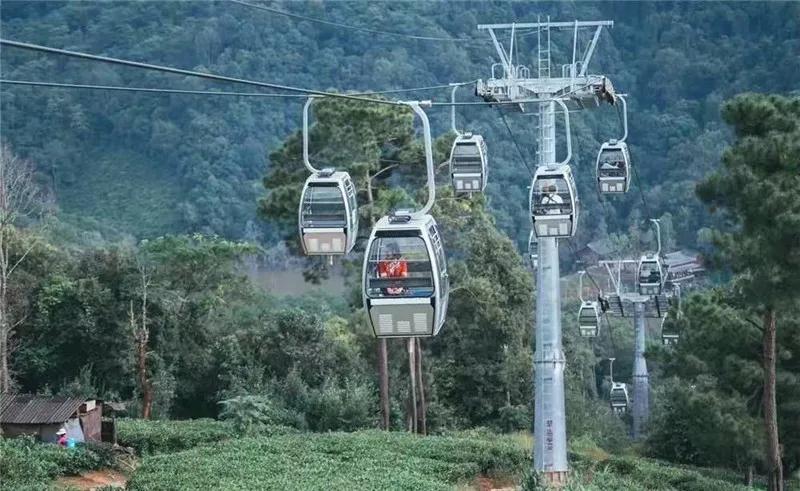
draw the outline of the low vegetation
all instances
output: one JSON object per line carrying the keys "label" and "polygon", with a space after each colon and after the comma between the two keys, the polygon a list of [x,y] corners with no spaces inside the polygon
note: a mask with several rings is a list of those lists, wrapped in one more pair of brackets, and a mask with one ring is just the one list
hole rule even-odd
{"label": "low vegetation", "polygon": [[261,438],[249,438],[210,445],[170,455],[160,455],[145,458],[129,482],[130,490],[210,489],[392,489],[427,490],[450,489],[457,484],[470,482],[480,475],[501,477],[520,476],[529,465],[529,451],[511,437],[497,435],[490,438],[461,435],[422,438],[408,434],[366,431],[353,433],[301,434]]}
{"label": "low vegetation", "polygon": [[117,421],[118,435],[118,443],[123,446],[132,447],[138,455],[148,455],[162,453],[172,453],[232,438],[234,432],[232,426],[224,422],[207,419],[168,421],[151,421],[132,419],[121,419]]}
{"label": "low vegetation", "polygon": [[0,439],[0,490],[29,490],[50,488],[55,477],[63,475],[76,475],[82,472],[112,466],[113,456],[107,447],[92,445],[80,445],[73,449],[65,449],[56,445],[39,443],[30,438]]}

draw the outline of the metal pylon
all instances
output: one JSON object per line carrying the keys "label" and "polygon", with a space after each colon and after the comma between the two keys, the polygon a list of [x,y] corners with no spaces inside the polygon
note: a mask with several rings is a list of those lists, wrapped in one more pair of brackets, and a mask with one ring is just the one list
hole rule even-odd
{"label": "metal pylon", "polygon": [[[566,361],[562,346],[560,279],[558,245],[556,238],[538,238],[539,266],[536,271],[537,277],[536,309],[534,366],[535,378],[534,470],[546,473],[549,482],[562,483],[567,481],[568,468],[566,438],[564,374]],[[553,102],[540,103],[539,165],[553,164],[555,160],[555,127],[553,123],[555,107]]]}
{"label": "metal pylon", "polygon": [[551,74],[550,65],[550,18],[548,15],[546,23],[541,23],[541,17],[537,18],[537,24],[539,24],[537,28],[538,54],[538,78],[550,78]]}
{"label": "metal pylon", "polygon": [[634,327],[635,333],[633,379],[633,409],[632,414],[633,418],[632,435],[635,440],[641,439],[644,435],[649,416],[649,376],[645,357],[646,341],[646,331],[645,302],[637,301],[634,305]]}
{"label": "metal pylon", "polygon": [[[552,22],[549,18],[531,23],[480,24],[477,29],[487,31],[496,50],[499,63],[504,69],[502,78],[496,78],[493,70],[491,79],[476,81],[476,94],[488,102],[508,104],[506,107],[524,112],[527,106],[537,107],[539,114],[539,127],[537,133],[538,166],[556,164],[555,111],[555,99],[567,110],[567,103],[574,110],[596,107],[603,101],[613,101],[613,88],[605,76],[586,73],[602,28],[614,26],[612,21],[590,21]],[[565,359],[562,345],[559,264],[557,239],[551,237],[538,240],[538,266],[536,270],[536,302],[534,367],[535,399],[534,445],[533,471],[542,473],[548,484],[566,485],[568,472],[564,381]],[[568,76],[552,72],[550,29],[573,29],[571,66]],[[532,78],[527,70],[519,70],[512,60],[521,58],[513,46],[516,29],[536,29],[538,46],[531,64],[537,76]],[[585,51],[578,49],[578,30],[590,29],[594,31],[592,41]],[[507,50],[497,33],[511,33]]]}

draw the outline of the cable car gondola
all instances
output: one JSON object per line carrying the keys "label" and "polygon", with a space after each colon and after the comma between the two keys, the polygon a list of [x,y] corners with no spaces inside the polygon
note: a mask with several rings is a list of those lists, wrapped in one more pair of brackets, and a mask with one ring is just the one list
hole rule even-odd
{"label": "cable car gondola", "polygon": [[615,414],[626,414],[629,403],[629,398],[626,383],[612,382],[609,396],[611,407]]}
{"label": "cable car gondola", "polygon": [[440,332],[445,320],[449,295],[449,281],[445,254],[440,234],[434,219],[429,213],[435,201],[435,176],[429,120],[418,102],[406,102],[422,120],[424,132],[424,144],[427,172],[428,201],[420,211],[399,211],[380,219],[373,229],[366,248],[362,274],[362,295],[368,321],[376,337],[417,337],[434,336]]}
{"label": "cable car gondola", "polygon": [[528,251],[531,268],[535,270],[538,266],[538,241],[536,235],[532,229],[529,235],[528,247]]}
{"label": "cable car gondola", "polygon": [[570,237],[574,235],[577,229],[578,209],[577,193],[574,178],[569,165],[562,164],[547,166],[540,166],[536,171],[531,185],[530,198],[530,208],[532,219],[533,229],[538,237]]}
{"label": "cable car gondola", "polygon": [[450,171],[453,187],[456,193],[466,193],[483,192],[487,183],[487,154],[486,143],[481,135],[469,133],[465,133],[457,136],[454,140],[450,155]]}
{"label": "cable car gondola", "polygon": [[600,323],[599,310],[598,302],[594,301],[585,301],[583,298],[583,277],[586,271],[579,271],[579,281],[578,292],[581,303],[578,314],[579,333],[581,337],[597,337]]}
{"label": "cable car gondola", "polygon": [[597,337],[598,335],[600,321],[597,302],[591,301],[583,301],[581,304],[578,315],[580,337]]}
{"label": "cable car gondola", "polygon": [[485,141],[481,135],[468,132],[464,133],[458,130],[456,125],[455,106],[455,94],[461,84],[454,84],[451,94],[451,121],[452,129],[456,136],[450,154],[449,167],[453,188],[456,193],[465,193],[484,192],[488,179],[487,150]]}
{"label": "cable car gondola", "polygon": [[430,215],[415,216],[408,212],[398,212],[379,220],[373,230],[367,245],[363,273],[363,298],[369,321],[376,337],[420,337],[437,335],[444,323],[449,293],[449,283],[446,261],[441,239],[434,218]]}
{"label": "cable car gondola", "polygon": [[596,172],[599,191],[602,193],[624,193],[628,191],[630,184],[630,157],[627,145],[625,142],[614,140],[612,139],[602,144],[597,157],[596,166]]}
{"label": "cable car gondola", "polygon": [[299,212],[299,222],[302,247],[306,255],[345,255],[353,248],[358,228],[358,213],[355,189],[348,173],[335,171],[331,169],[324,169],[308,177],[303,188]]}
{"label": "cable car gondola", "polygon": [[662,320],[661,325],[661,333],[663,346],[674,345],[678,343],[679,338],[678,321],[681,317],[681,305],[680,286],[674,283],[672,297],[673,305]]}
{"label": "cable car gondola", "polygon": [[627,105],[625,97],[618,94],[617,98],[622,102],[623,112],[623,136],[618,140],[612,139],[602,144],[596,160],[596,175],[599,192],[606,194],[613,194],[624,193],[629,190],[631,177],[631,159],[626,140],[628,135],[627,112]]}
{"label": "cable car gondola", "polygon": [[677,344],[679,339],[679,334],[674,323],[672,319],[668,319],[666,316],[661,322],[662,340],[663,345],[668,346]]}
{"label": "cable car gondola", "polygon": [[660,259],[656,254],[645,254],[640,259],[638,267],[638,276],[639,294],[644,295],[660,295],[662,287],[662,271]]}
{"label": "cable car gondola", "polygon": [[658,219],[649,219],[655,225],[658,248],[655,253],[644,254],[640,259],[638,266],[638,289],[640,295],[657,295],[661,294],[664,278],[660,257],[661,247],[660,224]]}
{"label": "cable car gondola", "polygon": [[309,137],[308,122],[308,112],[314,98],[309,98],[304,106],[303,117],[303,158],[305,166],[312,172],[305,182],[301,195],[298,214],[299,233],[303,250],[306,255],[344,255],[350,252],[354,246],[358,230],[358,209],[355,187],[348,173],[329,168],[318,170],[310,163],[308,144]]}

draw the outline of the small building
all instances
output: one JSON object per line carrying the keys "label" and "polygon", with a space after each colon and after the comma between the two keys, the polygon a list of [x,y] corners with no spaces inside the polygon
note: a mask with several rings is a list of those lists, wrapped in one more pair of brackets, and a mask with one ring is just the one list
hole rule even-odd
{"label": "small building", "polygon": [[0,427],[5,437],[15,437],[25,435],[32,435],[44,442],[56,442],[58,429],[64,428],[67,432],[67,437],[72,438],[77,442],[101,442],[102,438],[103,403],[99,400],[68,397],[50,397],[46,396],[2,394],[0,398]]}
{"label": "small building", "polygon": [[665,254],[663,260],[667,275],[667,282],[678,283],[689,282],[705,271],[700,254],[692,251],[685,250],[681,250]]}
{"label": "small building", "polygon": [[603,238],[588,243],[585,247],[578,251],[578,258],[585,265],[594,265],[600,260],[610,259],[611,255],[617,251],[612,241],[608,238]]}

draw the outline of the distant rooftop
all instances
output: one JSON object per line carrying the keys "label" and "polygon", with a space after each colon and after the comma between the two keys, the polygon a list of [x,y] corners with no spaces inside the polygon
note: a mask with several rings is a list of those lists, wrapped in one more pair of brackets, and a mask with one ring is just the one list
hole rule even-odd
{"label": "distant rooftop", "polygon": [[51,397],[32,395],[14,395],[2,394],[0,398],[0,423],[7,424],[45,424],[62,423],[68,420],[80,407],[87,400],[82,398],[60,397]]}

